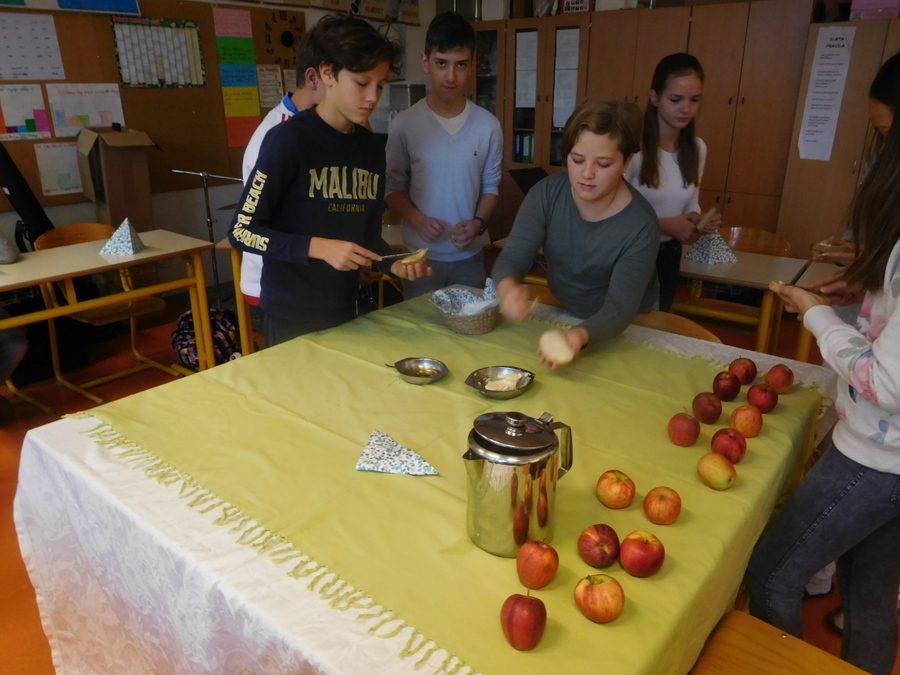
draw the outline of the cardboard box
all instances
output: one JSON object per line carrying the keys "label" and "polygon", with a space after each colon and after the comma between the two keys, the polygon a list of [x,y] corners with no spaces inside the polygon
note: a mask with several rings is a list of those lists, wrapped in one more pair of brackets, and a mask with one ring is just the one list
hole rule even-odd
{"label": "cardboard box", "polygon": [[153,230],[153,221],[148,160],[148,149],[156,144],[143,132],[132,129],[115,130],[107,127],[85,127],[79,134],[77,140],[78,165],[85,195],[95,203],[98,222],[108,223],[116,228],[127,217],[137,231]]}

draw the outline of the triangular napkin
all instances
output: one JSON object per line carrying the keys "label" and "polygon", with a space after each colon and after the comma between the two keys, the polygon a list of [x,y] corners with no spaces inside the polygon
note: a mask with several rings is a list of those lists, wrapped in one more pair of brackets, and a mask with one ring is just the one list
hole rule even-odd
{"label": "triangular napkin", "polygon": [[438,471],[415,452],[401,445],[387,434],[376,429],[371,434],[357,462],[356,469],[362,471],[416,475],[439,475]]}
{"label": "triangular napkin", "polygon": [[702,236],[696,241],[684,255],[684,259],[694,262],[705,264],[723,264],[736,262],[737,258],[733,251],[718,232],[713,232]]}
{"label": "triangular napkin", "polygon": [[131,255],[145,248],[145,246],[127,217],[116,230],[100,251],[100,255]]}

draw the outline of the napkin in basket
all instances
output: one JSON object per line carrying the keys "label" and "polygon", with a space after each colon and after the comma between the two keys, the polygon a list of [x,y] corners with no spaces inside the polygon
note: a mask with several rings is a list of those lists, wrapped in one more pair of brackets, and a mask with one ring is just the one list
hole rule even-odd
{"label": "napkin in basket", "polygon": [[414,475],[439,475],[439,472],[417,453],[403,446],[387,434],[376,429],[371,434],[356,464],[356,470],[365,471]]}
{"label": "napkin in basket", "polygon": [[487,278],[483,293],[479,295],[478,290],[460,285],[453,285],[434,291],[431,297],[432,302],[442,313],[453,316],[474,316],[499,304],[499,300],[492,279]]}
{"label": "napkin in basket", "polygon": [[723,264],[736,262],[737,258],[733,251],[718,232],[713,232],[701,236],[690,248],[683,256],[687,260],[703,264]]}

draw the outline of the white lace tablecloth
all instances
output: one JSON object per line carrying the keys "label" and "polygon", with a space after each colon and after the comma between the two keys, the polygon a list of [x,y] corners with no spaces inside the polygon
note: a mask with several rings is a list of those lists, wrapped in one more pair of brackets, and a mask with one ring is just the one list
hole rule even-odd
{"label": "white lace tablecloth", "polygon": [[22,553],[36,591],[44,629],[49,638],[54,664],[59,674],[260,673],[432,673],[444,659],[440,651],[432,655],[433,669],[416,669],[416,660],[397,657],[407,638],[402,634],[391,640],[373,636],[365,625],[340,612],[334,612],[320,595],[291,579],[250,548],[236,543],[226,527],[212,527],[204,515],[171,498],[169,490],[118,460],[84,434],[97,420],[67,418],[28,432],[23,448],[14,517]]}

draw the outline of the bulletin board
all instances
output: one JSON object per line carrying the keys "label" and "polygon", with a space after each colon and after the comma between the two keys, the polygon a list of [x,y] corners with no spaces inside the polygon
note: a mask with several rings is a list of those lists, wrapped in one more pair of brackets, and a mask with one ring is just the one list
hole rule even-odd
{"label": "bulletin board", "polygon": [[[242,147],[228,147],[225,114],[213,18],[213,5],[183,0],[140,0],[141,16],[195,21],[199,24],[200,49],[207,83],[200,87],[166,88],[123,87],[120,81],[110,14],[25,10],[26,14],[53,14],[65,75],[65,80],[46,81],[17,81],[13,84],[118,83],[125,120],[128,126],[147,133],[158,146],[149,152],[151,187],[153,193],[196,188],[199,184],[196,177],[170,173],[172,168],[236,177],[241,175]],[[236,5],[229,8],[250,12],[256,64],[277,64],[285,68],[295,68],[296,45],[305,30],[305,14],[301,11]],[[82,193],[48,196],[43,195],[34,146],[41,143],[73,141],[73,139],[52,137],[39,139],[4,141],[4,145],[42,204],[46,206],[82,202],[85,198]],[[12,210],[10,204],[0,194],[0,211]],[[0,12],[17,11],[0,4]]]}

